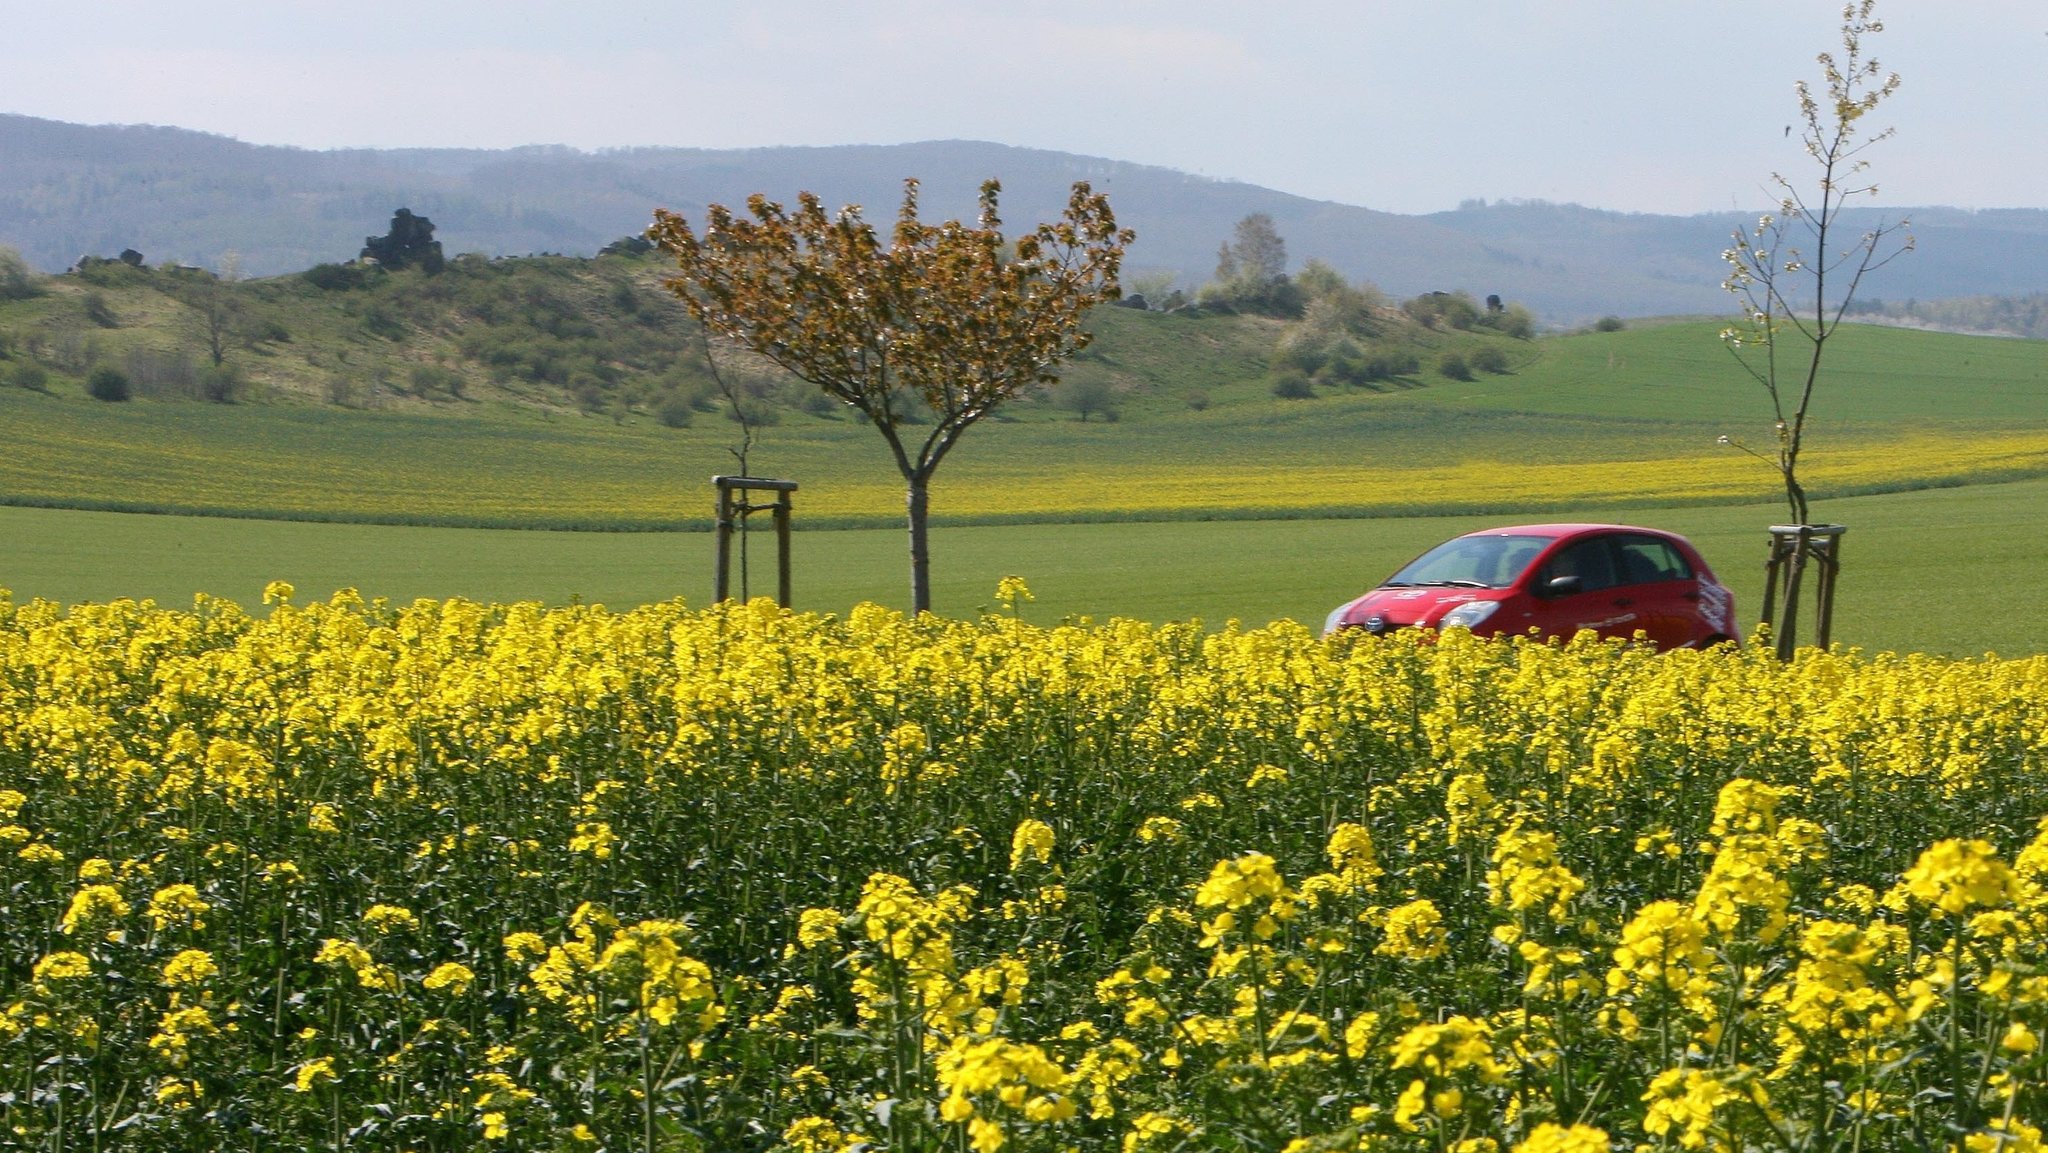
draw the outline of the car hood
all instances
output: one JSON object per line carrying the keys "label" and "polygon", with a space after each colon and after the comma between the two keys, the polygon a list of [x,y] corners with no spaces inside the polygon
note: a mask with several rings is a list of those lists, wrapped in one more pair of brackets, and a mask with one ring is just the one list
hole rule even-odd
{"label": "car hood", "polygon": [[1348,626],[1370,627],[1371,618],[1380,617],[1383,627],[1374,631],[1405,627],[1431,626],[1453,607],[1474,601],[1503,599],[1510,590],[1495,588],[1480,589],[1457,587],[1424,586],[1375,589],[1349,603],[1342,612],[1341,623]]}

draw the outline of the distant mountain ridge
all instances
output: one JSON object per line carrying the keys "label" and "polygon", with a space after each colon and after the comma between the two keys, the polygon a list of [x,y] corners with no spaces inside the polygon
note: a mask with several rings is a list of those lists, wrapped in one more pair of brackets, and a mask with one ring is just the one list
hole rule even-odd
{"label": "distant mountain ridge", "polygon": [[[644,148],[587,152],[553,145],[502,150],[424,149],[318,151],[246,144],[223,136],[156,126],[88,126],[0,113],[0,238],[43,270],[60,271],[80,257],[137,248],[150,260],[216,266],[232,251],[250,276],[277,274],[352,258],[401,205],[432,219],[446,252],[587,254],[646,225],[655,206],[697,215],[710,201],[738,205],[757,190],[785,203],[807,189],[834,206],[856,202],[879,224],[894,216],[904,177],[919,177],[926,217],[970,215],[981,180],[1001,178],[1005,221],[1015,227],[1057,215],[1072,181],[1083,178],[1109,193],[1120,222],[1138,230],[1126,276],[1168,271],[1190,288],[1210,278],[1217,248],[1240,218],[1256,211],[1271,214],[1295,264],[1314,257],[1399,296],[1450,288],[1521,301],[1550,323],[1574,324],[1605,314],[1632,316],[1726,311],[1719,254],[1734,228],[1754,221],[1749,211],[1683,216],[1625,213],[1539,202],[1476,203],[1432,215],[1392,214],[1134,163],[980,142],[728,150]],[[2048,210],[1879,209],[1860,210],[1854,221],[1911,217],[1919,248],[1865,285],[1864,295],[1894,300],[2048,292]]]}

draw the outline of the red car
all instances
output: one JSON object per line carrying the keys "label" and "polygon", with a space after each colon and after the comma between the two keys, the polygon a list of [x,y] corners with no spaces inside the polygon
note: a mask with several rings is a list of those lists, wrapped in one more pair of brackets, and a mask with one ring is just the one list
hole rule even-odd
{"label": "red car", "polygon": [[1690,542],[1676,534],[1638,527],[1597,524],[1540,524],[1489,529],[1455,538],[1424,553],[1373,590],[1333,611],[1325,623],[1324,636],[1355,628],[1377,635],[1404,628],[1465,628],[1483,636],[1535,634],[1566,639],[1587,628],[1604,637],[1632,638],[1639,631],[1660,648],[1704,647],[1737,639],[1733,598]]}

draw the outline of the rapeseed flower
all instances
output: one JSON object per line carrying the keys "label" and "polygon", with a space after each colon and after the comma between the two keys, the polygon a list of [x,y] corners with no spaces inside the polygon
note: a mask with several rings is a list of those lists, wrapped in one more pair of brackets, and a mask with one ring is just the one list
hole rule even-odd
{"label": "rapeseed flower", "polygon": [[1029,861],[1044,863],[1049,861],[1055,845],[1055,832],[1049,824],[1035,819],[1027,818],[1017,825],[1012,837],[1009,864],[1013,872]]}
{"label": "rapeseed flower", "polygon": [[195,987],[203,984],[220,972],[219,967],[212,954],[204,950],[186,949],[179,952],[163,965],[161,972],[165,984],[174,987]]}

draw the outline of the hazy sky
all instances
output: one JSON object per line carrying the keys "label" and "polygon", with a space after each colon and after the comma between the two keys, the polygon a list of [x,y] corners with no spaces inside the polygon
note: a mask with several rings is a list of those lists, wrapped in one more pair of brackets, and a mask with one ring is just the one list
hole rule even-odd
{"label": "hazy sky", "polygon": [[[1793,80],[1818,77],[1814,55],[1837,44],[1838,0],[930,0],[789,0],[782,2],[463,0],[68,0],[0,0],[0,110],[85,123],[157,123],[307,148],[520,145],[733,147],[979,139],[1155,164],[1393,212],[1433,212],[1468,198],[1540,198],[1621,210],[1688,212],[1763,205],[1769,173],[1798,171]],[[1875,121],[1899,132],[1869,154],[1885,205],[2048,206],[2048,11],[2042,0],[1887,0],[1878,10],[1888,26],[1867,47],[1906,83]]]}

